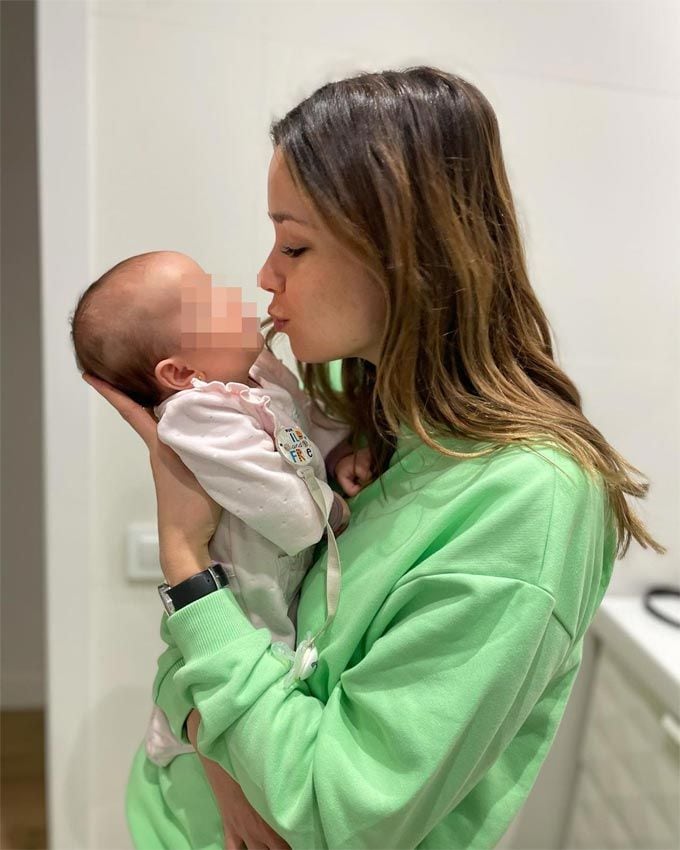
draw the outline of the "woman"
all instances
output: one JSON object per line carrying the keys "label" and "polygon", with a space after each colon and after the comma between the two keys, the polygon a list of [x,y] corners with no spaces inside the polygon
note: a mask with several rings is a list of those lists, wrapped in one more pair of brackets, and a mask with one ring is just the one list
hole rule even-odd
{"label": "woman", "polygon": [[[163,619],[162,634],[168,646],[161,658],[153,694],[174,728],[200,750],[159,769],[137,754],[128,788],[128,820],[139,850],[221,847],[223,822],[227,848],[247,847],[488,848],[495,846],[526,798],[553,738],[579,667],[583,636],[608,585],[615,557],[626,552],[631,539],[662,552],[625,500],[645,495],[648,486],[582,414],[578,390],[554,361],[547,320],[530,286],[493,108],[473,85],[434,68],[359,76],[323,87],[274,125],[268,203],[277,238],[258,280],[273,295],[270,310],[303,367],[306,388],[370,447],[378,478],[351,501],[352,523],[339,541],[343,566],[340,599],[333,625],[319,640],[315,672],[292,691],[280,686],[286,671],[271,653],[269,635],[249,624],[227,588],[215,590]],[[219,510],[172,453],[156,440],[155,423],[146,412],[102,383],[91,381],[143,437],[149,448],[157,494],[161,562],[171,587],[204,571]],[[298,637],[317,630],[325,621],[325,552],[321,552],[304,583],[298,611]],[[338,390],[331,381],[328,363],[343,360]]]}

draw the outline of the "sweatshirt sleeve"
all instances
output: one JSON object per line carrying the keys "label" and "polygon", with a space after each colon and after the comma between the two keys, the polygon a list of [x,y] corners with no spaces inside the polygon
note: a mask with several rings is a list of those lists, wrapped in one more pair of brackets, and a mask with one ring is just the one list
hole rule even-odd
{"label": "sweatshirt sleeve", "polygon": [[251,412],[226,406],[223,398],[216,393],[203,392],[200,398],[190,395],[178,397],[169,404],[158,424],[158,439],[174,450],[193,473],[205,491],[221,506],[291,556],[321,540],[333,501],[333,492],[325,481],[317,479],[326,507],[323,519],[304,481],[278,452],[271,437]]}
{"label": "sweatshirt sleeve", "polygon": [[[325,704],[306,689],[287,691],[282,686],[283,669],[270,650],[267,635],[251,627],[228,589],[212,594],[171,616],[167,623],[185,662],[172,676],[181,699],[194,703],[202,716],[197,746],[204,755],[220,764],[237,780],[254,808],[294,848],[414,848],[467,795],[512,740],[569,653],[571,638],[553,614],[554,600],[544,589],[522,580],[441,569],[441,551],[436,559],[419,564],[417,577],[398,582],[371,628],[372,642],[363,658],[343,673]],[[455,563],[454,545],[448,554]]]}
{"label": "sweatshirt sleeve", "polygon": [[152,698],[154,703],[163,709],[173,733],[177,740],[189,743],[188,739],[184,733],[184,725],[186,718],[194,707],[187,697],[187,693],[181,691],[174,686],[173,676],[183,666],[184,660],[169,631],[167,623],[168,615],[163,613],[159,635],[167,646],[158,658],[156,673],[152,688]]}

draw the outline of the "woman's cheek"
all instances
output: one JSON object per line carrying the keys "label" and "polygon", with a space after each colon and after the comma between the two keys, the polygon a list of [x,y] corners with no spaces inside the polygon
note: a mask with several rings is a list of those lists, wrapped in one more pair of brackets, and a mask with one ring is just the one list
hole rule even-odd
{"label": "woman's cheek", "polygon": [[329,359],[329,352],[337,337],[337,333],[333,329],[318,325],[311,317],[298,316],[294,321],[290,321],[285,331],[288,336],[292,353],[299,360],[306,363],[320,363],[325,362]]}

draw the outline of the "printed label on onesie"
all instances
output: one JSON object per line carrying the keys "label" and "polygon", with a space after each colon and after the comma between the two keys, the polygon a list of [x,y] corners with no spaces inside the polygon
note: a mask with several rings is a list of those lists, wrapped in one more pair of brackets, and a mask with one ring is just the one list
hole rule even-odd
{"label": "printed label on onesie", "polygon": [[279,452],[290,465],[297,467],[311,465],[314,458],[314,453],[311,441],[298,426],[293,427],[281,427],[276,431],[275,438],[276,447]]}

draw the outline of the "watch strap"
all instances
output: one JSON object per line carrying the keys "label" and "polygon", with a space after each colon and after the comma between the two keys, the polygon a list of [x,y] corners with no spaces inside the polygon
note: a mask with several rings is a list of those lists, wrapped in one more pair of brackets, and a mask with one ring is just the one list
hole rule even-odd
{"label": "watch strap", "polygon": [[218,563],[213,563],[203,571],[192,576],[172,587],[166,584],[161,584],[158,589],[164,605],[168,613],[174,613],[189,604],[207,595],[228,585],[229,580],[222,564]]}

